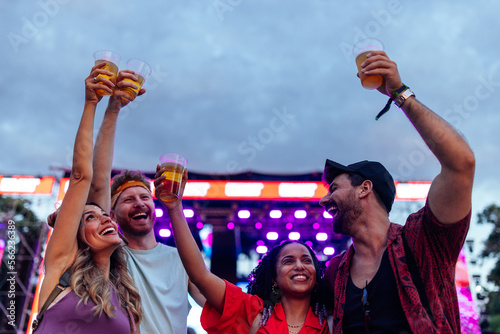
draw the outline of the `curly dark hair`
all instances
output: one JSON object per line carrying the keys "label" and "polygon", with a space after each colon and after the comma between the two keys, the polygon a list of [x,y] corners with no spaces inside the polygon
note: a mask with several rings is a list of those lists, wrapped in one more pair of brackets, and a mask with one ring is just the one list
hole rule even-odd
{"label": "curly dark hair", "polygon": [[287,240],[278,245],[273,248],[263,257],[261,262],[254,268],[248,277],[249,283],[247,287],[248,294],[256,295],[264,301],[264,305],[274,307],[274,305],[280,301],[280,297],[272,293],[272,286],[277,274],[276,265],[280,251],[287,245],[294,243],[301,244],[307,248],[313,260],[314,266],[316,270],[316,287],[312,292],[310,304],[313,310],[317,310],[318,306],[320,307],[324,306],[329,310],[333,309],[333,295],[325,285],[323,280],[323,276],[326,268],[317,258],[315,253],[308,245],[301,241],[293,241]]}

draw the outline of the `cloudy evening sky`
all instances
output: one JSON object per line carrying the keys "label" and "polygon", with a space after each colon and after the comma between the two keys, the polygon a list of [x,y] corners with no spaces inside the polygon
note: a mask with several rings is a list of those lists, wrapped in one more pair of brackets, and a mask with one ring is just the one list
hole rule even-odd
{"label": "cloudy evening sky", "polygon": [[[160,155],[166,152],[178,152],[188,157],[190,171],[206,173],[235,173],[250,170],[264,173],[289,174],[321,171],[326,157],[345,164],[365,159],[381,161],[398,181],[431,180],[439,171],[439,166],[402,112],[394,106],[377,122],[374,117],[388,99],[376,91],[364,90],[360,84],[350,50],[355,41],[365,37],[375,37],[383,41],[389,57],[397,62],[402,79],[421,101],[456,127],[467,139],[476,154],[477,164],[473,203],[475,213],[491,203],[500,203],[498,131],[500,123],[500,49],[498,41],[500,3],[495,1],[419,1],[401,0],[344,2],[332,1],[213,0],[203,1],[74,1],[66,0],[4,1],[0,2],[1,65],[0,86],[0,175],[60,175],[58,168],[69,168],[73,142],[83,106],[84,80],[93,64],[92,52],[102,49],[114,50],[122,56],[121,68],[125,68],[126,59],[135,57],[145,59],[153,68],[153,75],[145,86],[147,93],[122,110],[117,130],[114,167],[153,171]],[[98,107],[96,126],[100,123],[107,101],[106,97]]]}

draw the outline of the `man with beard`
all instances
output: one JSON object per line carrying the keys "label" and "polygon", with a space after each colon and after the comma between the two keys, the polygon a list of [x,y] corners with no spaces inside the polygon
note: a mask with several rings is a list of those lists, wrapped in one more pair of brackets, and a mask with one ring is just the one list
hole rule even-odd
{"label": "man with beard", "polygon": [[[150,188],[150,182],[142,173],[125,170],[114,178],[110,189],[112,163],[117,120],[120,109],[108,109],[105,113],[104,118],[97,136],[94,153],[94,170],[91,189],[88,201],[102,204],[103,209],[110,212],[112,219],[117,222],[129,244],[124,248],[128,254],[128,268],[141,296],[142,309],[144,314],[140,327],[141,333],[154,334],[174,334],[187,332],[187,318],[190,308],[187,293],[201,306],[205,304],[205,299],[194,285],[189,280],[176,248],[156,242],[154,231],[155,215],[155,207]],[[146,91],[142,88],[141,95]]]}
{"label": "man with beard", "polygon": [[144,317],[141,326],[141,333],[187,333],[187,318],[190,307],[187,296],[188,291],[200,306],[204,305],[205,299],[198,290],[189,280],[176,248],[156,242],[154,231],[155,215],[155,207],[150,188],[150,182],[142,173],[125,170],[115,177],[111,186],[111,216],[118,224],[128,243],[127,247],[124,247],[128,254],[128,262],[129,270],[142,298],[142,305],[144,312]]}
{"label": "man with beard", "polygon": [[460,317],[454,280],[456,263],[469,227],[471,210],[471,197],[475,165],[474,154],[462,136],[449,124],[417,100],[408,87],[402,84],[396,65],[383,51],[371,52],[362,66],[365,75],[383,75],[384,81],[378,91],[391,97],[402,110],[441,164],[441,172],[433,179],[424,208],[406,218],[405,226],[391,223],[389,215],[396,193],[393,178],[380,162],[363,161],[345,166],[330,160],[326,161],[323,178],[328,187],[328,192],[319,203],[332,215],[334,231],[351,237],[352,243],[349,250],[331,259],[325,278],[330,288],[335,293],[335,303],[333,319],[335,333],[460,333]]}

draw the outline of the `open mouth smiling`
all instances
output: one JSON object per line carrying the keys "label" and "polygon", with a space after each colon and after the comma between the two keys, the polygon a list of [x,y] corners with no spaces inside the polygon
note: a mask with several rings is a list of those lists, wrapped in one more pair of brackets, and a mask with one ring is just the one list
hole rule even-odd
{"label": "open mouth smiling", "polygon": [[326,207],[326,211],[332,216],[334,216],[338,211],[338,207],[337,207],[333,205]]}
{"label": "open mouth smiling", "polygon": [[308,280],[309,278],[307,275],[303,274],[296,274],[298,275],[294,275],[290,278],[293,280],[297,280],[302,281]]}
{"label": "open mouth smiling", "polygon": [[113,227],[109,227],[100,232],[100,235],[105,235],[113,233],[117,232],[115,231],[117,230]]}
{"label": "open mouth smiling", "polygon": [[148,214],[144,212],[140,212],[142,213],[138,213],[132,216],[132,219],[136,220],[141,219],[146,219],[148,216]]}

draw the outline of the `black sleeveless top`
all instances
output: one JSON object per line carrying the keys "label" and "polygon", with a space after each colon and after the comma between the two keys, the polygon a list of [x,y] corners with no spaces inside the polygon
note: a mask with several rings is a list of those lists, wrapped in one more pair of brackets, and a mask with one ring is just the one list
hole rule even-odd
{"label": "black sleeveless top", "polygon": [[365,288],[361,289],[355,286],[349,276],[346,292],[346,303],[344,311],[343,324],[343,331],[346,333],[392,333],[403,334],[412,333],[402,308],[397,288],[397,284],[388,257],[388,251],[386,250],[383,255],[380,266],[375,276]]}

